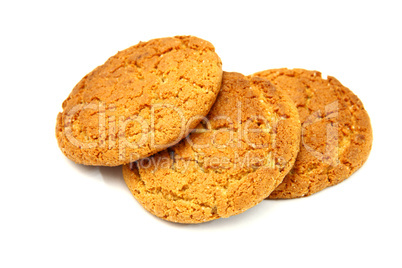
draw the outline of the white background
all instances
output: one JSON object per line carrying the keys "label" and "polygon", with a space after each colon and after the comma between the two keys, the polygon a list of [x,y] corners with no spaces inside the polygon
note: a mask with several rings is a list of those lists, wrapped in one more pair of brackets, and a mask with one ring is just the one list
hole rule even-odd
{"label": "white background", "polygon": [[[0,5],[1,142],[0,199],[0,267],[308,267],[401,267],[402,236],[401,227],[402,182],[401,167],[401,48],[401,7],[397,1],[316,1],[239,1],[155,2],[146,0],[108,3],[76,1],[2,1]],[[198,36],[213,43],[223,62],[224,70],[250,74],[264,69],[280,67],[314,69],[336,77],[361,98],[372,120],[374,139],[371,155],[361,170],[344,182],[307,198],[281,201],[265,201],[240,215],[199,225],[183,225],[166,222],[149,214],[135,201],[123,181],[120,168],[101,168],[76,165],[63,156],[58,148],[54,133],[56,118],[62,103],[76,83],[87,73],[118,51],[153,38],[186,34]]]}

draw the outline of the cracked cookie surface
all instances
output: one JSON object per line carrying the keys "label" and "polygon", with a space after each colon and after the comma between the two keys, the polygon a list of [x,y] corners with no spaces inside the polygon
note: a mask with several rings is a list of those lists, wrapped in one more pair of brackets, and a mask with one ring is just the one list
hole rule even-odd
{"label": "cracked cookie surface", "polygon": [[271,83],[261,78],[248,78],[240,74],[224,72],[221,90],[214,105],[207,116],[188,137],[176,145],[151,157],[139,160],[123,167],[123,175],[126,183],[133,195],[149,212],[165,220],[182,223],[200,223],[241,213],[257,204],[269,195],[281,182],[294,163],[300,145],[300,123],[297,110],[290,98],[273,87]]}
{"label": "cracked cookie surface", "polygon": [[372,143],[372,130],[369,117],[358,97],[333,77],[323,79],[320,72],[300,69],[272,69],[253,74],[251,77],[261,77],[270,81],[279,88],[286,91],[295,103],[298,109],[302,126],[302,134],[300,150],[293,168],[273,193],[268,197],[272,199],[295,198],[310,195],[344,180],[361,167],[368,157]]}
{"label": "cracked cookie surface", "polygon": [[56,135],[60,149],[69,158],[75,162],[87,165],[118,166],[153,154],[178,142],[188,134],[188,130],[195,127],[199,122],[198,116],[205,116],[213,105],[220,88],[222,76],[222,64],[211,43],[193,36],[176,36],[178,37],[154,39],[147,42],[143,42],[119,52],[84,77],[74,88],[62,105],[63,111],[57,115]]}

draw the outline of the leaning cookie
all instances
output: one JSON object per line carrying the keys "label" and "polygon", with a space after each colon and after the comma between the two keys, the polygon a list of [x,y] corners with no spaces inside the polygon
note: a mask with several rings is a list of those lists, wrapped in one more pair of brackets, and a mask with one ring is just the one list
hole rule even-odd
{"label": "leaning cookie", "polygon": [[224,72],[222,90],[209,114],[189,136],[178,144],[149,158],[143,159],[123,167],[123,175],[126,183],[133,195],[149,212],[165,220],[182,223],[199,223],[238,214],[254,206],[264,199],[279,185],[294,163],[300,145],[300,122],[296,107],[288,96],[275,89],[270,82],[258,77],[248,78],[240,74]]}
{"label": "leaning cookie", "polygon": [[118,53],[84,77],[74,88],[63,104],[63,111],[57,115],[56,136],[60,148],[67,157],[77,163],[88,165],[117,166],[154,154],[178,142],[188,134],[189,130],[197,125],[202,117],[208,113],[219,92],[222,77],[221,60],[215,52],[213,45],[206,41],[193,36],[179,36],[171,38],[162,38],[140,43]]}
{"label": "leaning cookie", "polygon": [[289,70],[285,69],[274,69],[256,73],[250,77],[259,77],[266,78],[279,88],[286,90],[297,106],[302,124],[302,135],[300,151],[293,168],[278,187],[268,198],[274,199],[303,197],[310,195],[344,180],[361,167],[368,157],[372,143],[372,130],[369,117],[358,97],[333,77],[324,80],[319,72],[300,69]]}

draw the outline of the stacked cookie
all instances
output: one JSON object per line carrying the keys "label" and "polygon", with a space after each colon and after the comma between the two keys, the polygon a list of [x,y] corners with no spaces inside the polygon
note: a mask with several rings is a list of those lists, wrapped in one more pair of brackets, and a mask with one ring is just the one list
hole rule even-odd
{"label": "stacked cookie", "polygon": [[297,69],[293,70],[283,69],[268,70],[247,76],[237,73],[223,72],[221,61],[210,42],[191,36],[180,36],[150,40],[121,51],[84,77],[75,87],[63,104],[63,111],[57,115],[56,135],[60,149],[70,159],[79,164],[102,166],[123,166],[123,175],[127,185],[134,196],[149,212],[165,220],[183,223],[198,223],[238,214],[256,205],[266,198],[292,198],[306,196],[338,183],[347,178],[365,162],[371,149],[372,132],[369,118],[360,100],[353,93],[334,78],[323,79],[319,72]]}

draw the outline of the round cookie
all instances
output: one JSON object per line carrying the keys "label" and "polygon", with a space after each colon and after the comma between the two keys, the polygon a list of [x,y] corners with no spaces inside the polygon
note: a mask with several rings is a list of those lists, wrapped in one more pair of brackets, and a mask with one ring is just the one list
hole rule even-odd
{"label": "round cookie", "polygon": [[344,180],[361,167],[368,157],[372,143],[372,130],[369,117],[358,97],[333,77],[323,79],[320,72],[300,69],[274,69],[255,73],[250,77],[259,77],[266,78],[279,88],[286,91],[293,100],[297,106],[302,124],[302,134],[300,150],[293,168],[278,187],[268,198],[272,199],[295,198],[310,195]]}
{"label": "round cookie", "polygon": [[154,39],[147,42],[143,42],[119,52],[84,77],[74,88],[62,105],[63,111],[57,115],[56,136],[60,148],[67,157],[75,162],[86,165],[117,166],[154,154],[178,142],[188,134],[190,129],[195,127],[199,122],[201,117],[208,113],[219,92],[222,78],[222,64],[211,43],[193,36],[176,36],[178,37]]}
{"label": "round cookie", "polygon": [[124,166],[123,175],[126,183],[133,195],[149,212],[165,220],[182,223],[200,223],[220,218],[224,218],[241,213],[257,204],[269,195],[280,183],[291,168],[296,158],[300,142],[300,122],[296,107],[288,96],[275,89],[270,82],[261,78],[248,78],[238,73],[224,73],[221,91],[209,114],[191,134],[177,145],[155,155]]}

